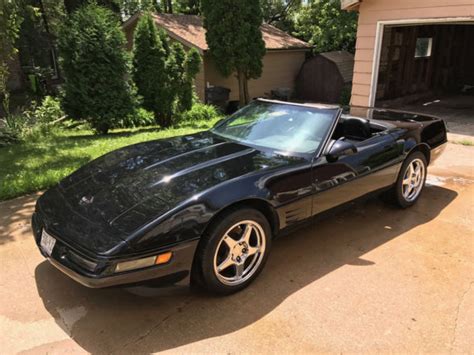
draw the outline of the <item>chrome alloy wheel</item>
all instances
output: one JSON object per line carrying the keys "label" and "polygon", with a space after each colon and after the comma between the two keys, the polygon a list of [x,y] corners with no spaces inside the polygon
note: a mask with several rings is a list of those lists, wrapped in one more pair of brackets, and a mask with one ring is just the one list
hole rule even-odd
{"label": "chrome alloy wheel", "polygon": [[426,171],[424,163],[421,159],[413,159],[407,167],[403,178],[402,185],[402,194],[404,198],[407,202],[411,202],[415,200],[418,196],[422,190],[425,178]]}
{"label": "chrome alloy wheel", "polygon": [[257,270],[262,261],[265,250],[265,233],[262,227],[257,222],[250,220],[245,220],[235,224],[227,230],[221,239],[218,245],[215,253],[213,262],[215,275],[223,284],[233,286],[241,284],[250,278]]}

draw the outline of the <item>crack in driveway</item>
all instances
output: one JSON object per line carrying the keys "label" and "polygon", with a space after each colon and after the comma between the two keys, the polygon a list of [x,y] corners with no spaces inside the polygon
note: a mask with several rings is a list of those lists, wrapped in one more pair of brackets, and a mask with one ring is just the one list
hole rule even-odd
{"label": "crack in driveway", "polygon": [[[191,296],[186,300],[184,301],[182,306],[177,307],[175,311],[169,314],[164,317],[154,325],[149,328],[146,332],[140,335],[134,339],[122,345],[120,349],[124,350],[129,346],[138,344],[144,340],[157,329],[165,322],[175,315],[182,312],[184,309],[192,303],[193,297]],[[118,349],[109,352],[109,354],[113,354],[118,352]]]}
{"label": "crack in driveway", "polygon": [[456,336],[458,324],[458,319],[461,307],[464,302],[466,296],[469,292],[471,290],[472,286],[474,283],[474,281],[471,281],[468,288],[466,290],[461,297],[457,307],[455,319],[454,323],[454,327],[452,336],[451,345],[450,343],[451,350],[453,350],[455,342],[456,342]]}

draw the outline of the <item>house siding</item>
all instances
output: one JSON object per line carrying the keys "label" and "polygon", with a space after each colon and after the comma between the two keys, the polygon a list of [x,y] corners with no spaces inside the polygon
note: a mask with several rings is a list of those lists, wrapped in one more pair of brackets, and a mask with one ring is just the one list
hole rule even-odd
{"label": "house siding", "polygon": [[417,19],[460,18],[471,17],[474,21],[474,0],[400,0],[396,1],[390,0],[364,0],[359,6],[359,15],[356,48],[353,85],[351,103],[358,106],[369,106],[375,46],[377,27],[378,21]]}
{"label": "house siding", "polygon": [[[260,79],[249,81],[249,94],[251,98],[258,97],[262,97],[270,93],[271,89],[282,88],[289,88],[294,91],[296,77],[306,57],[306,50],[285,50],[281,51],[268,51],[263,59],[263,70]],[[238,82],[234,74],[227,77],[222,76],[218,70],[214,62],[210,56],[206,53],[205,58],[205,80],[209,85],[226,87],[230,89],[230,100],[239,100]]]}
{"label": "house siding", "polygon": [[[263,59],[263,69],[262,76],[256,80],[249,80],[249,93],[251,98],[258,97],[262,97],[270,93],[271,89],[282,88],[289,88],[294,91],[296,77],[305,59],[309,49],[289,50],[268,50]],[[225,78],[218,70],[209,53],[205,52],[202,56],[203,61],[200,70],[195,79],[195,89],[198,97],[203,103],[205,100],[205,91],[208,84],[214,86],[222,86],[230,89],[230,100],[239,100],[238,83],[234,74]],[[130,52],[133,48],[133,36],[137,21],[135,20],[128,25],[124,30],[127,42],[126,47]],[[190,48],[188,44],[181,42],[186,50]],[[170,36],[172,41],[178,40]]]}

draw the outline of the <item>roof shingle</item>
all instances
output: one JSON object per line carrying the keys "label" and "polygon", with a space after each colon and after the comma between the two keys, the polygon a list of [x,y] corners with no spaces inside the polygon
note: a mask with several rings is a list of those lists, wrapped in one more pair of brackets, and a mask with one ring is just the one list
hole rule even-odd
{"label": "roof shingle", "polygon": [[[199,16],[178,14],[154,14],[153,16],[155,21],[159,26],[164,28],[168,33],[177,37],[187,43],[196,47],[202,51],[208,50],[205,34],[206,32],[203,26],[202,20]],[[261,28],[262,32],[262,36],[267,49],[271,50],[282,49],[309,49],[310,45],[268,24],[262,24]]]}
{"label": "roof shingle", "polygon": [[334,51],[328,52],[320,53],[321,56],[335,63],[345,83],[352,82],[353,77],[354,61],[354,55],[346,51]]}

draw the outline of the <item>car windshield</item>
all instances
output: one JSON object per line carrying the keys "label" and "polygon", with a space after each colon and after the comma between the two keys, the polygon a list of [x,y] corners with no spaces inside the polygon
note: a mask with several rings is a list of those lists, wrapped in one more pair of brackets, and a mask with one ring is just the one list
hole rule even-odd
{"label": "car windshield", "polygon": [[334,119],[338,112],[338,108],[320,108],[287,104],[274,103],[259,101],[255,101],[235,113],[227,119],[213,128],[212,132],[220,136],[246,144],[254,145],[289,153],[312,153],[318,150],[329,130]]}

